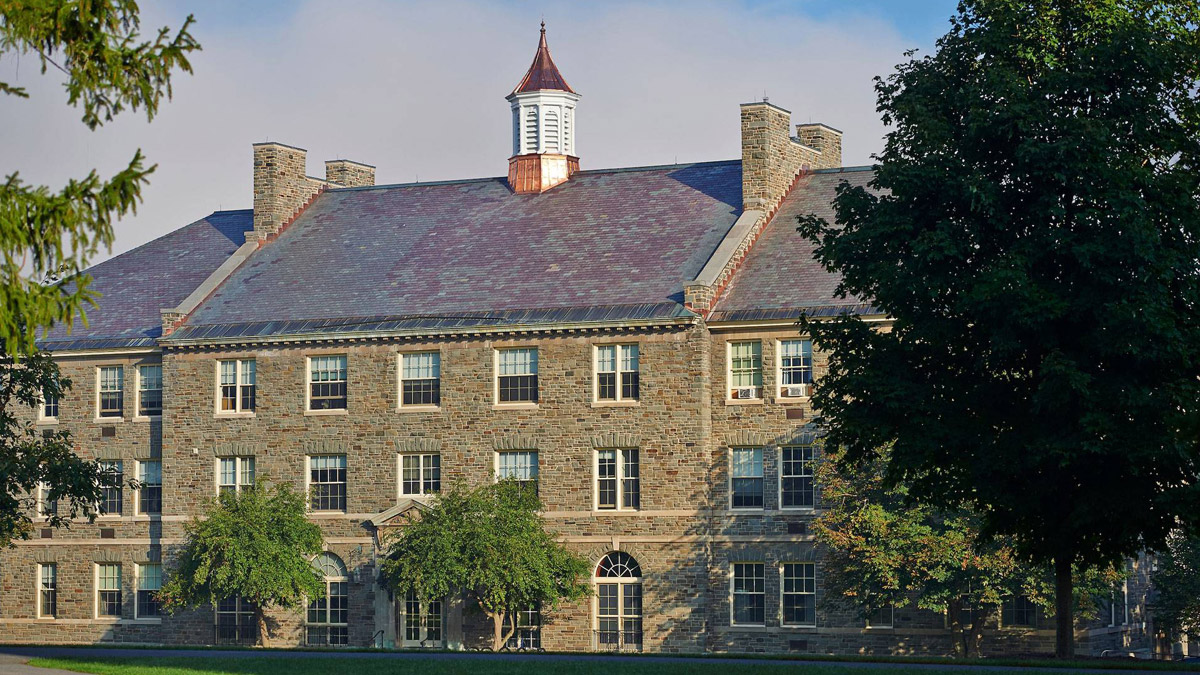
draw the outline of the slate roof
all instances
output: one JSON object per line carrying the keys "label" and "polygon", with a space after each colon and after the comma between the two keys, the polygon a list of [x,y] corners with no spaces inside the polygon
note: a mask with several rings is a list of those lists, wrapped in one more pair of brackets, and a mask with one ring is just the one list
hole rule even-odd
{"label": "slate roof", "polygon": [[837,297],[834,292],[840,277],[825,271],[813,257],[813,245],[796,232],[797,216],[815,214],[832,223],[835,219],[832,204],[838,185],[844,181],[857,186],[866,186],[875,175],[869,166],[843,169],[818,170],[800,178],[786,197],[715,304],[708,321],[740,321],[795,318],[803,311],[815,316],[825,316],[849,311],[857,313],[877,313],[874,308],[858,299]]}
{"label": "slate roof", "polygon": [[161,333],[161,309],[175,307],[232,254],[245,240],[244,233],[252,228],[252,210],[233,210],[217,212],[134,249],[94,266],[87,271],[93,278],[90,288],[100,293],[98,307],[87,310],[88,325],[77,319],[69,334],[65,326],[57,327],[39,342],[45,348],[54,350],[85,349],[155,345]]}
{"label": "slate roof", "polygon": [[542,194],[513,194],[503,178],[330,190],[323,193],[273,241],[258,250],[203,302],[169,341],[199,337],[369,330],[371,326],[394,327],[496,324],[530,321],[653,319],[688,316],[682,305],[682,287],[699,272],[741,212],[741,165],[737,160],[686,165],[578,172],[569,181]]}
{"label": "slate roof", "polygon": [[575,93],[566,82],[552,60],[546,40],[545,22],[542,22],[539,44],[535,57],[529,69],[512,93],[530,92],[541,90],[556,90]]}

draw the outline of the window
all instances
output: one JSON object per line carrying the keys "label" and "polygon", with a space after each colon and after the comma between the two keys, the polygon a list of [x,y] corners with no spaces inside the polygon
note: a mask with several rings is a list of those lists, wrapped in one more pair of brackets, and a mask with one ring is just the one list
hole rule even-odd
{"label": "window", "polygon": [[406,353],[401,355],[401,406],[440,406],[440,354],[436,352],[425,352],[423,353]]}
{"label": "window", "polygon": [[635,448],[627,449],[610,449],[598,450],[596,454],[596,508],[603,510],[623,509],[634,510],[640,508],[640,483],[639,450]]}
{"label": "window", "polygon": [[894,627],[894,605],[888,604],[875,610],[869,614],[866,620],[866,628],[882,628],[886,629]]}
{"label": "window", "polygon": [[253,413],[256,408],[256,361],[253,359],[219,360],[219,413]]}
{"label": "window", "polygon": [[100,617],[119,617],[121,613],[121,564],[104,563],[97,565],[97,583],[96,614]]}
{"label": "window", "polygon": [[732,623],[736,624],[765,625],[765,563],[734,563],[732,581]]}
{"label": "window", "polygon": [[105,418],[121,418],[123,414],[123,366],[107,366],[98,368],[98,417]]}
{"label": "window", "polygon": [[405,454],[399,456],[400,466],[400,495],[426,495],[439,493],[441,484],[440,471],[440,454]]}
{"label": "window", "polygon": [[541,622],[540,610],[535,606],[518,612],[516,629],[510,637],[507,643],[507,648],[514,651],[535,650],[541,650],[540,632]]}
{"label": "window", "polygon": [[56,395],[43,390],[42,401],[39,412],[39,419],[43,421],[56,421],[59,414],[59,397]]}
{"label": "window", "polygon": [[258,631],[253,605],[239,597],[218,600],[215,615],[215,643],[220,644],[256,644]]}
{"label": "window", "polygon": [[815,504],[813,451],[813,445],[785,446],[781,448],[780,481],[780,508],[812,508]]}
{"label": "window", "polygon": [[347,408],[347,356],[315,356],[310,358],[310,377],[309,410],[343,410]]}
{"label": "window", "polygon": [[1002,625],[1006,627],[1026,627],[1035,628],[1037,623],[1036,606],[1026,596],[1020,595],[1005,600],[1002,605]]}
{"label": "window", "polygon": [[162,508],[162,464],[160,460],[138,462],[138,480],[139,484],[137,513],[142,514],[161,514]]}
{"label": "window", "polygon": [[538,468],[538,451],[503,451],[497,453],[497,480],[509,479],[516,480],[524,486],[537,490]]}
{"label": "window", "polygon": [[143,365],[138,367],[138,416],[144,417],[153,416],[160,416],[162,411],[162,365]]}
{"label": "window", "polygon": [[39,584],[38,609],[38,618],[54,618],[57,614],[57,565],[52,563],[38,565]]}
{"label": "window", "polygon": [[98,509],[100,515],[121,516],[123,501],[123,474],[121,461],[106,461],[97,462],[105,482],[101,490],[102,497]]}
{"label": "window", "polygon": [[781,567],[782,582],[781,586],[782,624],[792,626],[815,626],[815,563],[784,563]]}
{"label": "window", "polygon": [[501,403],[538,403],[538,352],[536,348],[524,348],[499,350],[497,354],[497,400]]}
{"label": "window", "polygon": [[136,617],[141,618],[159,617],[162,613],[158,593],[162,586],[162,572],[161,565],[157,563],[146,563],[137,566],[137,590]]}
{"label": "window", "polygon": [[731,507],[735,509],[760,509],[764,507],[763,449],[759,447],[732,448],[731,489]]}
{"label": "window", "polygon": [[43,483],[39,483],[36,496],[37,502],[37,515],[43,517],[48,517],[57,515],[58,511],[58,503],[57,499],[52,498],[52,491],[49,485]]}
{"label": "window", "polygon": [[597,565],[594,581],[596,588],[596,631],[593,643],[596,650],[640,651],[642,647],[642,575],[639,564],[632,556],[622,551],[613,551],[604,556]]}
{"label": "window", "polygon": [[310,479],[309,483],[310,507],[313,511],[346,511],[347,459],[345,455],[310,456]]}
{"label": "window", "polygon": [[637,401],[640,395],[639,346],[635,345],[602,345],[596,347],[596,400],[601,401]]}
{"label": "window", "polygon": [[325,552],[313,560],[313,566],[324,579],[325,595],[309,602],[307,612],[306,640],[308,645],[329,646],[348,645],[348,573],[342,561],[335,555]]}
{"label": "window", "polygon": [[440,646],[443,639],[443,603],[439,600],[422,601],[412,590],[406,594],[403,609],[402,624],[404,628],[403,646],[414,647],[435,647]]}
{"label": "window", "polygon": [[218,494],[237,493],[246,488],[254,485],[255,475],[255,457],[223,457],[218,459]]}
{"label": "window", "polygon": [[1109,626],[1119,626],[1128,624],[1128,583],[1126,579],[1114,587],[1111,598],[1108,603],[1109,607],[1108,615],[1109,621]]}
{"label": "window", "polygon": [[779,352],[779,365],[778,380],[780,389],[779,393],[782,398],[793,398],[806,397],[810,395],[813,375],[812,352],[812,345],[810,340],[786,340],[778,342]]}
{"label": "window", "polygon": [[729,378],[730,385],[729,398],[738,400],[749,399],[760,399],[762,383],[762,365],[761,361],[762,345],[760,341],[728,342],[729,364]]}

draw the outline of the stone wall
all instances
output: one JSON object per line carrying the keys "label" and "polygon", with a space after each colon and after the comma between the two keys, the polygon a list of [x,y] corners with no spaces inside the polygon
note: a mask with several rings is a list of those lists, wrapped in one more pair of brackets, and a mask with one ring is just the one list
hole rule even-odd
{"label": "stone wall", "polygon": [[[798,173],[803,169],[835,168],[841,166],[841,152],[840,135],[837,143],[829,142],[819,149],[798,142],[791,137],[790,111],[766,102],[741,104],[742,168],[743,172],[743,208],[747,210],[755,209],[770,214],[793,184]],[[820,136],[806,133],[805,137],[810,141]]]}
{"label": "stone wall", "polygon": [[326,181],[345,187],[354,187],[373,186],[375,182],[375,167],[349,160],[330,160],[325,162],[326,172]]}

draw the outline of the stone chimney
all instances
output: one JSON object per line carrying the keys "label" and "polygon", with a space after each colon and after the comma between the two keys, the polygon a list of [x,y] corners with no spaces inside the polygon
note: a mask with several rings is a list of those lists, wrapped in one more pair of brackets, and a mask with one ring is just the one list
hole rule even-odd
{"label": "stone chimney", "polygon": [[375,182],[375,167],[350,160],[340,159],[325,161],[326,175],[326,182],[345,187],[356,187],[373,186]]}
{"label": "stone chimney", "polygon": [[841,167],[841,133],[822,124],[798,125],[799,140],[790,135],[791,124],[789,111],[765,101],[741,104],[742,171],[743,175],[743,209],[771,213],[790,188],[801,170]]}

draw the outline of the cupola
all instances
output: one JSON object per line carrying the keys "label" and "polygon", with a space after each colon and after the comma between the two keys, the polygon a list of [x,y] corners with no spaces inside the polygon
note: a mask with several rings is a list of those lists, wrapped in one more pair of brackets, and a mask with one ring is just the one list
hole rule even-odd
{"label": "cupola", "polygon": [[545,24],[543,20],[539,43],[532,65],[511,94],[505,98],[511,104],[513,132],[513,153],[509,160],[508,183],[516,193],[540,193],[564,182],[580,168],[575,151],[575,108],[580,96],[567,83],[553,62],[547,43]]}

